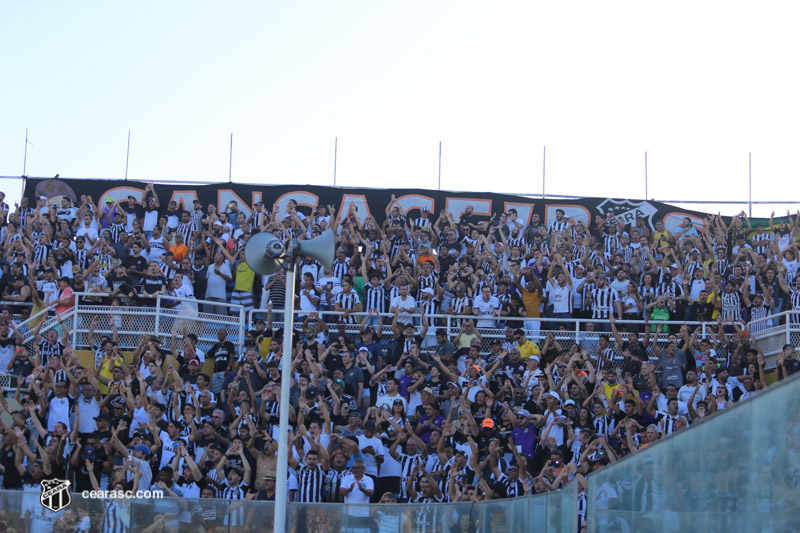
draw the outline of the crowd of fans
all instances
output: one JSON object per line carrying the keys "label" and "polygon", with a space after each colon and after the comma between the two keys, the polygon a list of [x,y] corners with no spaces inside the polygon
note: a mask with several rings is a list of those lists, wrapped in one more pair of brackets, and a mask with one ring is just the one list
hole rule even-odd
{"label": "crowd of fans", "polygon": [[[547,226],[536,213],[525,222],[513,210],[487,218],[465,213],[403,215],[393,196],[382,221],[322,205],[304,216],[292,200],[285,211],[272,213],[260,202],[248,217],[235,205],[162,206],[155,186],[149,184],[143,198],[113,199],[96,206],[91,197],[51,202],[44,196],[10,207],[0,199],[3,310],[0,328],[0,371],[13,375],[15,408],[0,394],[7,415],[1,425],[0,468],[3,489],[40,492],[42,479],[70,480],[70,490],[153,490],[167,497],[273,501],[277,483],[287,483],[290,502],[417,503],[486,501],[554,491],[575,478],[585,491],[587,475],[757,394],[768,385],[764,357],[751,335],[769,326],[781,310],[800,310],[797,215],[754,227],[743,213],[727,223],[713,214],[699,230],[688,217],[676,233],[641,219],[628,226],[610,214],[587,223],[558,214]],[[243,247],[256,232],[272,232],[281,239],[317,237],[330,228],[336,236],[336,258],[330,270],[307,257],[297,266],[294,331],[277,326],[285,304],[285,273],[259,276],[244,261]],[[72,346],[74,292],[97,293],[84,301],[119,309],[160,305],[174,310],[179,318],[166,338],[145,332],[132,347],[120,343],[121,319],[111,311],[110,331],[97,332],[99,319],[83,321],[90,331],[86,345]],[[241,527],[253,519],[251,505],[230,513],[187,502],[178,507],[154,499],[148,530],[212,531],[216,526]],[[351,519],[374,531],[428,531],[444,522],[451,531],[472,531],[470,519],[419,511],[405,523],[379,507],[350,509]],[[37,499],[21,511],[26,530],[90,531],[91,520],[68,510],[52,514]],[[199,312],[228,314],[228,302],[262,310],[238,347],[234,330],[196,320]],[[281,356],[293,358],[289,442],[278,443]],[[800,369],[794,348],[788,344],[776,362],[779,380]],[[309,509],[300,518],[308,531],[331,528],[331,515]],[[290,478],[275,480],[277,446],[290,446]],[[106,530],[126,521],[123,504],[109,501],[103,519]],[[292,334],[292,353],[282,355],[282,338]],[[92,351],[91,365],[80,362],[78,350]],[[558,335],[559,330],[573,331],[579,318],[581,336]],[[55,326],[43,328],[47,315],[55,316]],[[12,527],[8,508],[1,524]],[[216,343],[201,340],[211,331]]]}

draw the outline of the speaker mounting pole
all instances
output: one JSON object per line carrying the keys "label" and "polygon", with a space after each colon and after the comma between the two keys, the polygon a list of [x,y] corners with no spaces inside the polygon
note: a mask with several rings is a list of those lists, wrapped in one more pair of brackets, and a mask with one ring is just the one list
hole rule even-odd
{"label": "speaker mounting pole", "polygon": [[294,295],[295,273],[295,255],[287,254],[283,267],[285,275],[285,299],[284,318],[283,349],[281,359],[281,388],[280,399],[278,453],[276,473],[276,484],[274,526],[273,531],[278,532],[286,531],[286,519],[288,484],[288,456],[289,448],[287,444],[288,436],[291,372]]}
{"label": "speaker mounting pole", "polygon": [[332,269],[335,252],[335,237],[333,231],[329,229],[319,236],[309,240],[301,241],[292,238],[287,244],[270,233],[262,232],[251,237],[245,247],[245,261],[254,272],[263,275],[278,274],[282,269],[285,274],[285,296],[283,349],[281,357],[281,385],[280,398],[278,452],[276,471],[276,488],[274,514],[274,532],[286,532],[286,519],[288,484],[288,455],[290,448],[288,444],[288,427],[289,421],[292,345],[295,276],[297,257],[306,256],[319,260],[326,269]]}

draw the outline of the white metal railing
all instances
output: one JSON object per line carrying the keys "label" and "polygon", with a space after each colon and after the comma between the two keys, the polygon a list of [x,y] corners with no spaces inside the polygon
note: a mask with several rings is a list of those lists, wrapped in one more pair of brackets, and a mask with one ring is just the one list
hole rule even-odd
{"label": "white metal railing", "polygon": [[[551,332],[555,341],[563,342],[595,345],[600,335],[611,332],[599,331],[586,331],[586,323],[608,323],[608,320],[596,319],[562,318],[543,318],[531,319],[540,323],[538,333],[528,334],[527,337],[541,345]],[[507,318],[491,316],[436,314],[426,315],[429,325],[426,340],[423,344],[423,353],[429,347],[435,344],[435,330],[440,327],[445,329],[450,340],[459,334],[461,322],[468,319],[476,323],[481,320],[504,322]],[[680,327],[687,324],[692,330],[701,327],[701,339],[709,336],[711,327],[717,327],[717,322],[657,321],[652,320],[646,325],[645,321],[616,320],[617,328],[621,329],[627,325],[635,325],[639,331],[639,341],[643,338],[644,327],[656,328],[659,324],[669,326],[670,332],[659,335],[658,346],[665,345],[668,337],[673,334],[679,336]],[[488,353],[493,339],[506,339],[503,327],[476,328],[482,339],[481,352]],[[381,331],[385,346],[393,339],[391,325],[394,315],[389,312],[381,315]],[[331,333],[335,331],[340,313],[332,311],[315,311],[325,322]],[[351,334],[359,331],[361,322],[369,313],[350,313],[358,323],[345,325],[345,331]],[[252,324],[257,315],[267,316],[268,309],[254,309],[248,312],[248,324]],[[421,314],[401,314],[401,322],[412,320],[418,327],[421,323]],[[273,325],[283,326],[283,311],[273,310]],[[303,317],[313,312],[294,309],[295,327],[299,325],[298,317]],[[616,352],[616,361],[623,361],[620,350],[612,336],[610,347]],[[569,329],[565,330],[544,329],[548,323],[569,325]],[[728,358],[724,353],[718,353],[718,359],[723,360]],[[512,318],[512,320],[524,323],[525,318]],[[336,321],[325,320],[329,316],[336,316]],[[652,358],[657,358],[659,354],[652,354]]]}
{"label": "white metal railing", "polygon": [[[182,326],[186,326],[187,332],[196,334],[201,345],[208,347],[218,341],[216,333],[220,326],[234,329],[236,334],[227,338],[241,350],[245,339],[245,314],[243,306],[231,303],[173,297],[166,295],[157,295],[153,307],[109,306],[94,300],[110,295],[106,293],[76,292],[74,296],[74,305],[70,310],[61,314],[60,318],[68,328],[73,348],[90,346],[88,335],[91,328],[97,335],[111,335],[116,332],[123,347],[132,348],[138,344],[138,339],[144,334],[154,334],[160,336],[175,337],[179,344],[183,342]],[[32,316],[16,327],[23,336],[24,343],[32,354],[35,328],[29,327],[40,317],[43,323],[39,329],[41,334],[60,326],[56,316],[49,316],[53,305]],[[230,313],[223,315],[201,311],[199,305],[211,305],[228,309]],[[169,301],[181,303],[181,309],[168,308],[164,304]],[[181,350],[182,344],[175,347]]]}
{"label": "white metal railing", "polygon": [[747,326],[750,337],[756,341],[763,352],[770,368],[785,344],[796,346],[800,345],[800,311],[784,311],[767,317],[750,321]]}

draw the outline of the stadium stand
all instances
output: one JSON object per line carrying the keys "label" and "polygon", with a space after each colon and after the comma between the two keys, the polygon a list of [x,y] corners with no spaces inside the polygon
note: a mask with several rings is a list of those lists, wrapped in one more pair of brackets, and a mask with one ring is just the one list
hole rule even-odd
{"label": "stadium stand", "polygon": [[[586,527],[586,501],[598,501],[591,475],[753,397],[800,369],[792,337],[800,320],[800,283],[797,273],[798,214],[754,227],[744,214],[728,219],[711,214],[699,232],[688,216],[674,233],[662,221],[624,220],[610,213],[587,223],[560,213],[546,226],[536,213],[522,221],[515,210],[490,215],[422,211],[413,219],[392,196],[382,220],[360,215],[352,205],[343,217],[332,204],[303,214],[293,199],[270,211],[265,197],[248,216],[230,204],[220,210],[196,200],[190,211],[172,201],[163,207],[155,184],[147,184],[142,198],[113,199],[95,206],[90,195],[48,203],[48,196],[25,198],[13,210],[0,199],[2,257],[0,347],[2,490],[39,493],[52,480],[69,480],[69,492],[108,490],[150,491],[153,506],[134,511],[122,501],[108,500],[92,512],[49,511],[39,499],[19,502],[17,514],[6,506],[0,524],[2,530],[127,531],[135,521],[150,531],[246,530],[255,523],[265,526],[255,502],[274,500],[276,483],[288,483],[290,501],[303,505],[294,518],[297,531],[336,531],[343,527],[321,503],[349,503],[348,528],[370,531],[476,531],[472,504],[542,494],[576,501],[575,528]],[[336,258],[330,270],[307,258],[296,270],[295,329],[286,332],[282,321],[286,272],[260,277],[244,261],[243,247],[252,233],[271,232],[282,240],[313,238],[330,227],[337,237]],[[293,358],[289,442],[278,443],[280,358]],[[275,480],[276,449],[290,445],[290,479]],[[479,518],[497,531],[515,529],[490,507]],[[404,503],[418,505],[404,522],[386,509]],[[197,502],[180,508],[164,504],[171,497]],[[293,352],[282,354],[283,335],[292,335]],[[215,508],[220,499],[240,505]]]}

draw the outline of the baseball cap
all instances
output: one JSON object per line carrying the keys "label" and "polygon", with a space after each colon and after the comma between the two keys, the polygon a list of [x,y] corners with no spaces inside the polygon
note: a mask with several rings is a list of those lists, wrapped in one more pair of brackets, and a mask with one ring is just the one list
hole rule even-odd
{"label": "baseball cap", "polygon": [[490,418],[485,418],[482,423],[482,427],[485,428],[494,428],[494,421]]}
{"label": "baseball cap", "polygon": [[421,292],[427,294],[434,295],[435,293],[434,289],[430,287],[423,288]]}
{"label": "baseball cap", "polygon": [[548,394],[549,395],[554,398],[560,402],[561,401],[561,397],[560,396],[557,392],[553,391],[549,391]]}
{"label": "baseball cap", "polygon": [[452,381],[450,381],[447,383],[448,387],[454,387],[458,388],[459,386],[456,382]]}
{"label": "baseball cap", "polygon": [[375,430],[376,426],[374,421],[370,420],[366,422],[365,421],[363,428],[366,430]]}
{"label": "baseball cap", "polygon": [[575,406],[576,404],[574,400],[570,399],[569,399],[563,403],[564,406],[571,405]]}
{"label": "baseball cap", "polygon": [[136,450],[142,452],[146,457],[150,455],[150,450],[147,446],[143,445],[135,445],[137,446],[133,446],[133,450]]}
{"label": "baseball cap", "polygon": [[527,417],[531,417],[530,412],[523,408],[522,408],[517,411],[517,416]]}

